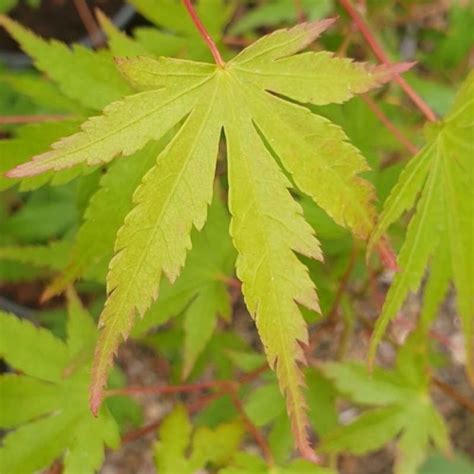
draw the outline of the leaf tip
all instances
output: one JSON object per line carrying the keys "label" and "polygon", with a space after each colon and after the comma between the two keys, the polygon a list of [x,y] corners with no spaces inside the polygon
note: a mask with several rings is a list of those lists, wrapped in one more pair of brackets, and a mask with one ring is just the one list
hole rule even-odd
{"label": "leaf tip", "polygon": [[299,450],[302,457],[307,460],[317,465],[321,464],[321,459],[309,445],[306,445],[304,448]]}
{"label": "leaf tip", "polygon": [[99,413],[102,403],[104,396],[104,390],[106,377],[106,373],[101,368],[97,366],[97,362],[95,360],[94,362],[92,370],[91,382],[89,390],[89,406],[92,413],[96,418]]}
{"label": "leaf tip", "polygon": [[380,242],[378,243],[377,248],[380,260],[385,268],[392,271],[396,272],[400,271],[397,263],[397,258],[395,253],[389,242],[388,242],[386,238],[382,238]]}
{"label": "leaf tip", "polygon": [[0,25],[4,27],[6,29],[8,29],[8,25],[10,25],[12,21],[8,16],[0,14]]}
{"label": "leaf tip", "polygon": [[40,165],[38,166],[34,161],[30,161],[23,164],[21,164],[10,170],[5,173],[5,177],[12,179],[18,178],[31,177],[46,171],[46,167]]}
{"label": "leaf tip", "polygon": [[100,388],[92,386],[91,388],[89,402],[90,409],[92,413],[95,417],[99,417],[98,416],[102,402],[103,396],[103,390],[101,386]]}
{"label": "leaf tip", "polygon": [[310,22],[305,23],[306,27],[312,32],[315,38],[330,27],[337,21],[339,17],[335,16],[336,17],[332,17],[321,20],[318,20]]}
{"label": "leaf tip", "polygon": [[60,292],[53,286],[55,285],[51,284],[44,290],[40,296],[40,304],[43,304],[47,302],[52,298],[58,294]]}
{"label": "leaf tip", "polygon": [[411,68],[418,63],[416,62],[405,62],[390,64],[379,65],[374,68],[374,72],[376,76],[378,81],[383,84],[389,82],[399,75],[411,69]]}
{"label": "leaf tip", "polygon": [[107,24],[109,19],[108,18],[102,10],[98,7],[97,7],[95,8],[94,9],[94,13],[99,23],[103,28],[104,25],[102,24],[106,23]]}

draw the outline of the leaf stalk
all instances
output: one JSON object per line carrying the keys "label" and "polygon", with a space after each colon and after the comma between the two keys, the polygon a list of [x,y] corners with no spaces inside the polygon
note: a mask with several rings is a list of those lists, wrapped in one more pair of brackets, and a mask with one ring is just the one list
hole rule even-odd
{"label": "leaf stalk", "polygon": [[[379,61],[386,65],[390,64],[390,60],[384,50],[378,42],[366,22],[354,7],[350,0],[338,0],[343,9],[348,13],[362,34],[375,55]],[[394,79],[400,86],[406,94],[429,121],[436,122],[437,120],[436,116],[429,106],[404,79],[399,74],[395,74]]]}
{"label": "leaf stalk", "polygon": [[222,58],[216,44],[205,27],[198,15],[193,5],[191,0],[183,0],[183,3],[189,14],[198,31],[210,50],[215,61],[218,66],[223,67],[226,65]]}

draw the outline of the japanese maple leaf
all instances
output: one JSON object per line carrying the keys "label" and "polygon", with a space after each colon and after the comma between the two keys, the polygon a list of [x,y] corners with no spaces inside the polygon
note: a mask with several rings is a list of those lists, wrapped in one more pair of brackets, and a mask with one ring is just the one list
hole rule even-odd
{"label": "japanese maple leaf", "polygon": [[3,439],[0,449],[2,472],[27,474],[37,472],[49,466],[58,458],[63,457],[65,474],[95,473],[103,462],[105,446],[116,447],[120,442],[118,425],[105,406],[97,417],[92,416],[87,403],[87,395],[91,362],[96,336],[95,324],[92,318],[84,308],[75,294],[68,291],[68,307],[67,340],[63,341],[45,329],[35,327],[31,322],[0,312],[0,357],[22,374],[5,374],[0,377],[0,427],[10,430]]}
{"label": "japanese maple leaf", "polygon": [[55,143],[50,150],[8,172],[9,177],[24,177],[86,164],[92,166],[108,163],[115,157],[132,155],[152,140],[158,140],[171,130],[176,130],[174,137],[157,157],[156,164],[145,176],[134,194],[134,206],[118,234],[107,280],[108,299],[100,319],[100,333],[92,376],[91,405],[94,412],[99,409],[108,372],[120,341],[129,334],[136,314],[143,315],[157,297],[162,273],[173,283],[183,267],[191,243],[190,234],[193,226],[200,230],[206,221],[207,208],[211,201],[218,148],[223,132],[226,140],[229,186],[230,232],[238,254],[236,268],[248,309],[254,319],[270,365],[276,371],[292,422],[297,444],[302,452],[308,452],[303,381],[299,365],[304,362],[303,346],[307,341],[307,329],[298,305],[319,311],[317,293],[306,268],[295,253],[322,260],[319,244],[298,203],[290,193],[291,183],[280,167],[287,170],[297,188],[308,195],[338,223],[349,228],[360,238],[367,238],[372,229],[375,215],[373,187],[358,175],[369,168],[358,150],[351,145],[341,129],[326,119],[313,113],[302,104],[340,103],[380,85],[408,67],[372,67],[334,56],[328,52],[301,52],[335,21],[329,20],[307,23],[263,37],[225,64],[213,64],[166,58],[153,59],[146,57],[117,59],[118,69],[139,92],[107,106],[101,116],[91,118],[82,125],[82,131]]}
{"label": "japanese maple leaf", "polygon": [[396,315],[409,293],[418,289],[426,269],[430,267],[430,274],[425,289],[421,322],[424,328],[428,328],[452,281],[456,290],[456,302],[465,337],[466,367],[469,378],[474,385],[474,305],[473,292],[474,270],[474,170],[473,161],[474,147],[472,139],[474,135],[474,72],[470,72],[457,95],[452,109],[442,121],[426,124],[427,143],[404,169],[386,202],[378,224],[371,237],[369,248],[375,245],[391,224],[395,222],[405,211],[415,207],[415,212],[409,224],[406,237],[398,258],[398,263],[402,271],[396,274],[375,329],[369,354],[373,361],[377,346],[384,334],[388,324]]}

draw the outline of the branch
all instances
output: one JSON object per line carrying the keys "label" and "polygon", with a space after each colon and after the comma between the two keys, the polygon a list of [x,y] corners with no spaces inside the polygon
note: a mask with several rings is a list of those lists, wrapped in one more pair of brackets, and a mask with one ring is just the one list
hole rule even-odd
{"label": "branch", "polygon": [[63,120],[69,117],[66,115],[58,115],[43,114],[39,115],[29,115],[7,116],[0,116],[0,125],[17,124],[25,124],[41,122],[50,121],[58,121]]}
{"label": "branch", "polygon": [[[366,22],[353,6],[350,0],[338,0],[341,5],[344,9],[351,17],[359,29],[375,55],[382,63],[387,65],[391,62],[383,49],[378,43]],[[396,74],[394,77],[395,80],[401,87],[407,95],[429,121],[435,122],[437,119],[434,113],[429,106],[400,75]]]}
{"label": "branch", "polygon": [[223,68],[225,64],[215,43],[206,29],[193,6],[191,0],[183,0],[183,3],[201,36],[209,48],[217,65]]}
{"label": "branch", "polygon": [[294,0],[294,6],[298,22],[305,22],[306,20],[305,15],[302,4],[301,0]]}
{"label": "branch", "polygon": [[413,155],[417,154],[419,150],[403,133],[400,129],[397,128],[380,107],[370,96],[365,94],[361,96],[371,110],[374,114],[379,120],[392,134],[405,148],[408,151]]}
{"label": "branch", "polygon": [[433,376],[432,379],[433,385],[443,392],[446,395],[455,401],[460,405],[470,412],[474,414],[474,401],[466,397],[453,388],[451,385]]}
{"label": "branch", "polygon": [[216,388],[224,388],[228,389],[228,387],[236,383],[231,381],[211,381],[209,382],[202,382],[194,384],[180,385],[152,386],[131,386],[107,390],[104,395],[104,397],[119,396],[126,396],[150,394],[166,394],[189,393],[211,389]]}
{"label": "branch", "polygon": [[96,22],[92,13],[88,5],[85,0],[73,0],[76,9],[87,32],[90,39],[92,45],[95,46],[98,38],[100,38],[100,34],[101,30]]}
{"label": "branch", "polygon": [[261,432],[259,430],[246,414],[243,406],[237,394],[237,390],[235,388],[229,392],[229,394],[233,403],[248,431],[252,436],[259,447],[263,455],[267,465],[271,466],[275,463],[269,446]]}
{"label": "branch", "polygon": [[[132,386],[115,389],[107,390],[104,397],[151,394],[166,394],[189,393],[218,388],[221,390],[212,395],[205,395],[196,403],[192,407],[188,408],[188,412],[192,413],[202,408],[215,399],[228,394],[247,429],[261,450],[264,457],[268,465],[273,465],[274,461],[271,451],[264,437],[247,415],[238,396],[239,381],[222,380],[183,385],[168,386]],[[155,430],[161,424],[161,419],[153,422],[143,427],[128,433],[122,439],[123,443],[131,442]],[[249,377],[249,382],[260,374],[261,368]]]}

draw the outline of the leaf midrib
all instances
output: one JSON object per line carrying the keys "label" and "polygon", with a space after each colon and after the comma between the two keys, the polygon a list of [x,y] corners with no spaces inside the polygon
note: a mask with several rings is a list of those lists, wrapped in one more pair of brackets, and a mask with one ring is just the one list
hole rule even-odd
{"label": "leaf midrib", "polygon": [[[284,319],[281,312],[281,307],[278,303],[278,298],[276,298],[274,271],[270,260],[267,259],[267,264],[271,274],[270,283],[272,287],[272,305],[276,310],[280,316],[277,320],[278,334],[280,342],[280,347],[284,347],[283,354],[283,361],[286,374],[287,387],[286,396],[290,398],[294,401],[292,408],[294,414],[301,412],[296,405],[295,394],[299,393],[300,387],[295,385],[298,380],[294,380],[294,376],[299,369],[296,363],[289,360],[288,354],[292,353],[298,350],[297,343],[295,339],[293,350],[289,350],[286,338],[283,333],[283,329],[281,323]],[[266,214],[262,212],[259,203],[259,199],[254,198],[257,196],[256,187],[253,180],[249,183],[252,188],[253,200],[258,211],[259,215],[261,215],[265,224],[260,227],[265,230],[264,234],[265,248],[263,254],[267,256],[270,246],[268,236],[268,231],[266,230],[267,218]],[[296,425],[299,426],[298,433],[303,433],[305,428],[305,423],[300,414],[293,418]],[[275,370],[278,372],[282,359],[279,354],[277,357]],[[253,173],[249,171],[247,160],[243,160],[244,165],[248,175],[254,177]],[[258,301],[254,310],[256,320],[259,310]],[[230,109],[235,118],[235,108],[231,104]],[[232,86],[228,85],[229,96],[232,95]],[[241,82],[229,74],[232,77],[239,87]],[[239,103],[233,100],[229,98],[229,104]],[[251,120],[249,125],[253,127]],[[227,114],[230,115],[230,110]]]}

